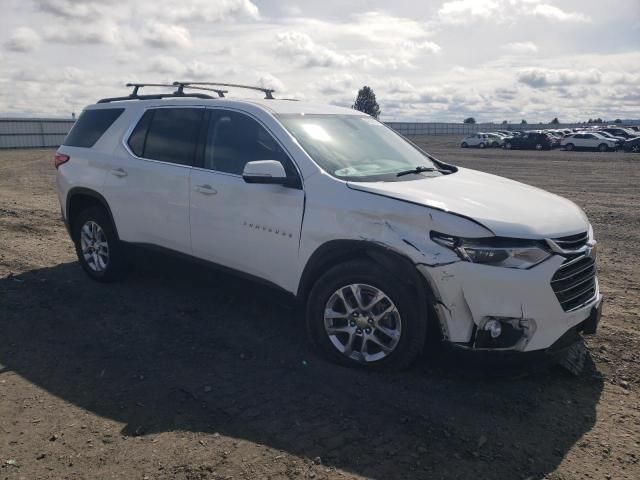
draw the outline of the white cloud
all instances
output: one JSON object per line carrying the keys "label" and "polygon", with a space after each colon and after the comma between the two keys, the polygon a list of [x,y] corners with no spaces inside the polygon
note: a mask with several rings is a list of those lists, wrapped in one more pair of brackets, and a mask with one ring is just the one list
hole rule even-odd
{"label": "white cloud", "polygon": [[332,95],[345,93],[345,91],[352,89],[354,82],[354,78],[352,74],[346,73],[337,73],[339,74],[328,75],[313,83],[312,88],[326,95]]}
{"label": "white cloud", "polygon": [[538,69],[527,69],[518,73],[517,77],[518,81],[534,88],[540,88],[581,84],[596,84],[602,82],[602,75],[600,71],[594,69],[586,70],[555,70],[536,68]]}
{"label": "white cloud", "polygon": [[355,56],[341,54],[334,50],[317,44],[312,40],[310,36],[304,33],[293,31],[289,31],[277,34],[276,39],[276,48],[279,53],[284,55],[288,55],[300,62],[303,66],[310,67],[347,67],[359,59]]}
{"label": "white cloud", "polygon": [[480,21],[491,21],[497,23],[508,22],[514,22],[520,18],[530,16],[536,16],[553,21],[566,22],[590,22],[589,17],[581,13],[573,12],[566,12],[558,7],[545,3],[539,3],[540,0],[453,0],[444,3],[438,11],[437,17],[441,23],[455,25],[465,25]]}
{"label": "white cloud", "polygon": [[77,45],[82,44],[115,44],[119,42],[121,38],[121,32],[118,26],[114,23],[110,21],[104,21],[97,24],[88,24],[80,22],[76,22],[69,25],[64,28],[59,28],[56,26],[46,27],[43,32],[43,36],[46,40],[51,42]]}
{"label": "white cloud", "polygon": [[153,73],[168,74],[176,76],[180,76],[181,73],[184,72],[184,64],[174,57],[161,55],[153,57],[150,62],[147,70]]}
{"label": "white cloud", "polygon": [[258,7],[250,0],[183,0],[177,2],[173,0],[156,0],[156,1],[145,5],[142,9],[145,13],[169,20],[182,22],[186,21],[195,22],[218,22],[233,18],[240,18],[257,20],[260,16]]}
{"label": "white cloud", "polygon": [[170,25],[154,21],[148,22],[142,33],[142,37],[147,45],[156,48],[189,47],[192,45],[190,33],[186,28],[176,25]]}
{"label": "white cloud", "polygon": [[526,42],[514,42],[503,45],[502,48],[510,53],[519,54],[535,53],[539,50],[535,43],[528,41]]}
{"label": "white cloud", "polygon": [[542,17],[552,20],[564,22],[588,22],[591,20],[587,16],[581,13],[573,12],[568,13],[555,6],[547,4],[541,4],[534,7],[533,14]]}
{"label": "white cloud", "polygon": [[408,49],[414,53],[418,52],[431,53],[435,54],[441,52],[441,47],[437,44],[430,41],[426,41],[418,42],[410,40],[406,40],[400,44],[401,48]]}
{"label": "white cloud", "polygon": [[16,52],[30,52],[36,49],[40,43],[40,37],[33,29],[26,27],[20,27],[15,30],[5,44],[5,49]]}
{"label": "white cloud", "polygon": [[273,75],[269,73],[263,73],[258,79],[256,83],[259,87],[268,89],[272,89],[278,92],[282,92],[286,91],[285,85],[280,79]]}
{"label": "white cloud", "polygon": [[454,1],[445,2],[438,11],[437,16],[442,23],[455,24],[467,24],[475,21],[478,19],[490,19],[500,13],[501,4],[495,0],[452,0]]}
{"label": "white cloud", "polygon": [[57,16],[65,18],[75,18],[90,19],[98,17],[106,12],[104,7],[110,7],[118,1],[116,0],[86,0],[82,1],[72,0],[33,0],[39,10]]}
{"label": "white cloud", "polygon": [[[128,81],[210,80],[274,86],[279,96],[350,106],[358,89],[366,84],[374,88],[386,119],[435,121],[442,120],[460,121],[467,115],[481,120],[506,119],[547,120],[557,115],[565,120],[601,116],[640,117],[640,42],[636,2],[617,2],[615,10],[592,2],[537,0],[456,0],[387,2],[341,1],[316,3],[233,0],[135,0],[3,0],[10,6],[4,10],[0,44],[3,56],[0,83],[20,75],[28,92],[19,99],[10,96],[8,89],[0,89],[0,108],[14,113],[66,114],[100,98],[128,93],[123,84]],[[15,54],[12,37],[18,27],[28,27],[38,40],[27,46],[29,54]],[[60,78],[63,71],[73,86],[47,85],[51,78]],[[234,90],[228,96],[250,96],[250,92]]]}

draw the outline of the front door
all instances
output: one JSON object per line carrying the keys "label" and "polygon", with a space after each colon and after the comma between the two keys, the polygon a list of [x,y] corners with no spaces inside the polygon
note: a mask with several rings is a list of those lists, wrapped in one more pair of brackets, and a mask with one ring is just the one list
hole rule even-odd
{"label": "front door", "polygon": [[[299,174],[292,161],[272,135],[255,119],[243,113],[222,109],[210,109],[204,152],[199,165],[191,170],[190,215],[192,250],[195,256],[259,277],[291,291],[296,289],[292,281],[297,270],[298,249],[304,204],[304,193],[302,189]],[[241,176],[246,163],[257,160],[277,160],[283,163],[290,179],[291,186],[246,183]]]}

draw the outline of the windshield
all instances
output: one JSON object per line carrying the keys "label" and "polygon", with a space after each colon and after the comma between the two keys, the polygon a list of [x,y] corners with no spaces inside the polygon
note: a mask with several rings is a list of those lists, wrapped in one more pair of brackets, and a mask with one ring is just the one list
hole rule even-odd
{"label": "windshield", "polygon": [[292,115],[279,115],[278,118],[316,163],[329,174],[339,179],[347,181],[400,181],[440,175],[437,171],[418,172],[406,176],[396,177],[398,173],[421,166],[433,169],[438,168],[426,155],[383,124],[368,116],[352,115],[315,115],[296,114]]}

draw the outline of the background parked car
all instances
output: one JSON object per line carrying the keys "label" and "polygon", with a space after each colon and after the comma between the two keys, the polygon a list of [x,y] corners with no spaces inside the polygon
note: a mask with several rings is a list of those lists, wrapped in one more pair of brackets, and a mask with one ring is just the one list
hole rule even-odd
{"label": "background parked car", "polygon": [[554,142],[548,134],[537,132],[525,132],[524,134],[506,141],[505,146],[506,149],[526,149],[547,150],[553,148]]}
{"label": "background parked car", "polygon": [[473,147],[485,148],[491,146],[491,139],[485,133],[479,132],[478,133],[465,137],[462,142],[461,145],[462,148]]}
{"label": "background parked car", "polygon": [[593,149],[601,151],[615,150],[618,144],[616,140],[605,137],[593,132],[580,132],[566,137],[561,141],[561,145],[567,150],[582,149]]}
{"label": "background parked car", "polygon": [[622,147],[626,152],[640,153],[640,137],[636,137],[631,139],[625,141],[625,142]]}
{"label": "background parked car", "polygon": [[618,146],[622,146],[625,142],[627,138],[612,135],[612,134],[603,130],[598,130],[595,132],[591,132],[602,136],[616,141],[618,144]]}
{"label": "background parked car", "polygon": [[499,148],[503,146],[504,146],[505,141],[505,137],[497,133],[487,133],[486,135],[490,143],[490,146],[495,148]]}
{"label": "background parked car", "polygon": [[599,129],[599,131],[604,131],[616,136],[622,137],[627,139],[632,138],[636,136],[637,132],[630,129],[621,128],[615,127],[608,127]]}

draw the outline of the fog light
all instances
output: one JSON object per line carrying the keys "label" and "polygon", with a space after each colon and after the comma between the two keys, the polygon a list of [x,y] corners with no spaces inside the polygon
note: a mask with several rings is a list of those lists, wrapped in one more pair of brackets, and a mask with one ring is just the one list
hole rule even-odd
{"label": "fog light", "polygon": [[502,327],[500,321],[494,319],[490,319],[485,324],[483,330],[488,331],[493,339],[497,338],[501,335],[502,331]]}

